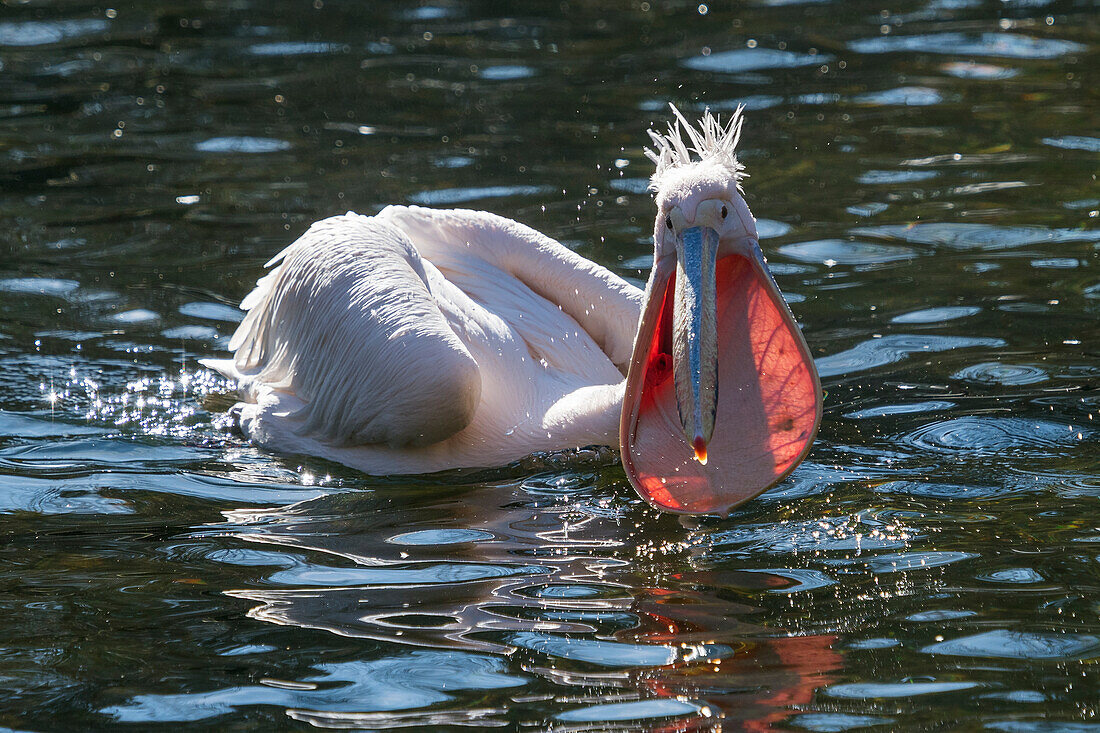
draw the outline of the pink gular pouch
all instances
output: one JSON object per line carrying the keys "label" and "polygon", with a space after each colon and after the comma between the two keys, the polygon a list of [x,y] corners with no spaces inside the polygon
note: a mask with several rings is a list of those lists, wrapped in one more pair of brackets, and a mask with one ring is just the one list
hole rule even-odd
{"label": "pink gular pouch", "polygon": [[[755,222],[738,190],[742,169],[732,153],[740,126],[738,117],[726,128],[707,115],[699,131],[686,124],[691,149],[683,144],[678,125],[667,136],[653,135],[659,150],[650,156],[659,164],[654,180],[660,214],[655,235],[655,262],[627,379],[620,426],[620,446],[626,475],[641,497],[659,509],[672,512],[725,514],[779,482],[799,464],[811,447],[821,417],[822,393],[816,369],[804,338],[768,270],[758,244]],[[701,154],[701,161],[692,161],[688,151]]]}

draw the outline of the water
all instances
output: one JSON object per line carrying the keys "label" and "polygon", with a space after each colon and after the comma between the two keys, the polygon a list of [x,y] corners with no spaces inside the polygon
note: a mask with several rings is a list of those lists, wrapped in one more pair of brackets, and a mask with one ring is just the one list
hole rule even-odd
{"label": "water", "polygon": [[[0,729],[109,730],[384,728],[843,730],[912,726],[1035,732],[1097,730],[1100,588],[1100,360],[1095,345],[1100,298],[1096,5],[1085,0],[905,0],[897,3],[761,0],[732,10],[689,3],[296,3],[59,4],[30,0],[0,12],[0,589]],[[682,521],[655,513],[633,496],[611,451],[589,451],[572,462],[538,457],[504,469],[417,480],[369,478],[313,458],[270,456],[240,441],[224,416],[231,386],[195,362],[223,352],[245,295],[268,259],[318,217],[405,201],[487,208],[529,223],[630,278],[645,278],[653,213],[642,146],[649,123],[666,120],[668,100],[694,112],[749,106],[744,146],[749,204],[762,222],[763,246],[818,358],[828,395],[819,443],[789,480],[728,518]]]}

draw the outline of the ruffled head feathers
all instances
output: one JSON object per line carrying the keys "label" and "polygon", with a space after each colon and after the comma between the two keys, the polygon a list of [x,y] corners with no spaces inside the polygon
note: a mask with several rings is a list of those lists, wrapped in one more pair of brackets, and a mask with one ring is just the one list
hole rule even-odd
{"label": "ruffled head feathers", "polygon": [[[656,169],[651,178],[649,187],[652,192],[660,192],[665,184],[674,175],[678,180],[685,169],[692,166],[704,166],[709,169],[718,168],[735,181],[740,191],[742,179],[747,177],[744,166],[736,158],[736,149],[740,136],[743,123],[743,106],[739,106],[727,123],[723,125],[718,117],[706,110],[697,127],[692,126],[675,105],[670,103],[670,107],[676,118],[668,127],[668,132],[663,134],[652,129],[648,131],[654,145],[653,149],[645,148],[645,155],[656,164]],[[693,152],[697,158],[693,160]]]}

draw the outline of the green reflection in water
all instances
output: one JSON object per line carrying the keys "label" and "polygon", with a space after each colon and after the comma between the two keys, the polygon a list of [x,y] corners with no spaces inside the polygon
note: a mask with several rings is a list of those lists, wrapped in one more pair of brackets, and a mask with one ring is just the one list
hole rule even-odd
{"label": "green reflection in water", "polygon": [[[12,4],[0,23],[0,462],[2,631],[0,726],[27,730],[229,728],[602,725],[630,730],[682,725],[833,730],[895,725],[1055,731],[1090,724],[1096,714],[1100,536],[1095,335],[1098,304],[1097,102],[1090,85],[1099,40],[1094,9],[1075,2],[755,2],[735,8],[649,1],[623,4],[349,3],[130,4],[116,9]],[[821,365],[829,398],[818,446],[792,478],[727,520],[677,521],[640,505],[608,450],[422,480],[373,479],[306,457],[271,457],[241,442],[226,419],[229,385],[196,366],[199,357],[222,354],[240,313],[235,308],[271,256],[321,216],[411,202],[489,209],[524,221],[630,278],[644,278],[652,226],[644,130],[665,121],[668,100],[694,112],[749,106],[744,143],[748,201],[762,225],[763,247]]]}

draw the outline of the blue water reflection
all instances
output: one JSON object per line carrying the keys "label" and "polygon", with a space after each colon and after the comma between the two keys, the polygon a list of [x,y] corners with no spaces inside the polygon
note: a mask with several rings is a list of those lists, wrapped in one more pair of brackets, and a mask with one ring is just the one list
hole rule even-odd
{"label": "blue water reflection", "polygon": [[[19,730],[586,729],[643,730],[1091,730],[1100,686],[1096,578],[1100,548],[1095,326],[1100,307],[1095,54],[1100,41],[1093,6],[1070,0],[914,0],[896,6],[831,0],[757,0],[735,6],[699,2],[565,3],[151,3],[118,4],[8,3],[0,15],[0,522],[1,726]],[[398,203],[486,209],[535,227],[641,286],[652,260],[653,207],[646,130],[668,124],[671,101],[689,117],[747,107],[740,157],[763,251],[822,372],[825,417],[811,454],[789,477],[727,518],[662,516],[632,494],[613,448],[528,457],[512,466],[418,477],[368,477],[309,455],[271,455],[244,442],[228,414],[236,387],[198,362],[222,357],[243,314],[237,306],[276,254],[318,218]]]}

